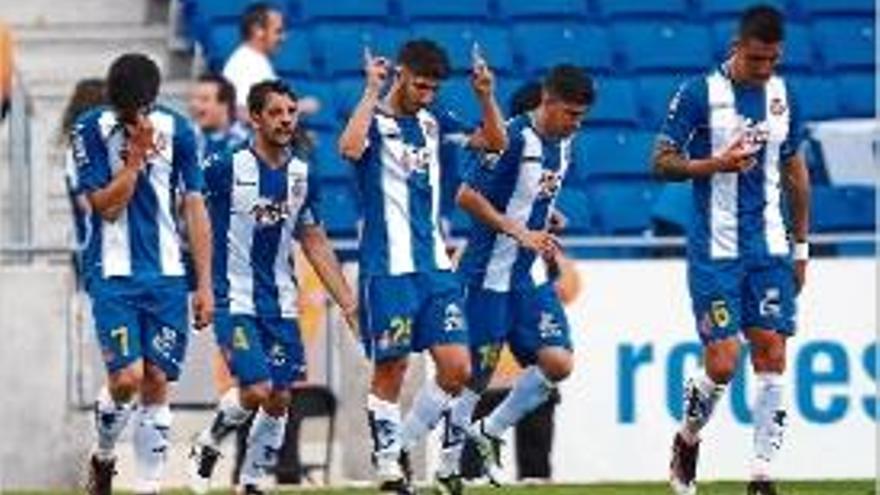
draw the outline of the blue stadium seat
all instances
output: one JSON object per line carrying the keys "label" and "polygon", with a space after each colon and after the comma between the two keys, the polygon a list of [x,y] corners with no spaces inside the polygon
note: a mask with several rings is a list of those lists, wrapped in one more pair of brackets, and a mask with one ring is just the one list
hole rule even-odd
{"label": "blue stadium seat", "polygon": [[813,28],[816,44],[827,67],[832,70],[845,69],[853,69],[874,70],[874,52],[875,42],[874,19],[866,17],[858,19],[842,19],[816,20]]}
{"label": "blue stadium seat", "polygon": [[300,14],[303,20],[312,21],[329,20],[333,21],[350,20],[361,20],[384,21],[389,17],[390,12],[387,0],[301,0],[300,5]]}
{"label": "blue stadium seat", "polygon": [[322,184],[320,211],[325,227],[330,235],[336,237],[347,237],[351,238],[357,236],[357,224],[360,218],[356,192],[350,184],[329,182]]}
{"label": "blue stadium seat", "polygon": [[322,65],[325,75],[335,77],[346,75],[363,75],[364,49],[368,47],[372,52],[374,56],[384,56],[393,60],[406,37],[406,32],[400,29],[368,23],[354,24],[344,24],[322,23],[313,30],[312,41],[312,46],[318,59]]}
{"label": "blue stadium seat", "polygon": [[516,26],[513,31],[513,40],[522,59],[524,75],[540,73],[559,63],[566,62],[586,67],[593,71],[605,72],[612,69],[612,57],[608,42],[606,31],[601,27],[583,24],[535,22]]}
{"label": "blue stadium seat", "polygon": [[334,133],[321,132],[316,134],[315,144],[314,161],[315,170],[323,183],[335,182],[344,185],[353,185],[354,175],[354,166],[340,156],[337,150],[337,142],[338,134]]}
{"label": "blue stadium seat", "polygon": [[784,0],[699,0],[701,11],[706,15],[713,18],[719,18],[723,17],[730,18],[737,18],[748,8],[754,5],[761,4],[767,4],[785,11]]}
{"label": "blue stadium seat", "polygon": [[466,77],[456,77],[443,82],[438,96],[440,107],[448,110],[452,112],[466,123],[475,125],[481,120],[480,116],[480,112],[471,84],[470,79]]}
{"label": "blue stadium seat", "polygon": [[597,129],[587,131],[575,142],[578,164],[582,169],[579,174],[585,176],[587,181],[611,179],[620,180],[649,180],[651,176],[650,158],[656,134],[652,132]]}
{"label": "blue stadium seat", "polygon": [[712,62],[709,30],[705,26],[672,22],[622,22],[612,26],[612,38],[625,60],[627,67],[635,71],[644,72],[705,71]]}
{"label": "blue stadium seat", "polygon": [[512,19],[546,19],[551,18],[569,20],[582,17],[587,14],[586,3],[584,0],[543,0],[539,1],[529,0],[497,0],[499,15],[505,18]]}
{"label": "blue stadium seat", "polygon": [[636,83],[640,107],[643,118],[643,127],[652,130],[658,130],[666,117],[671,99],[675,93],[687,79],[686,77],[671,75],[655,75],[653,76],[643,76],[638,78]]}
{"label": "blue stadium seat", "polygon": [[662,1],[652,0],[629,0],[625,1],[615,0],[596,0],[598,8],[602,15],[615,19],[626,18],[638,18],[655,20],[660,17],[671,18],[684,18],[688,16],[689,6],[687,0],[666,0]]}
{"label": "blue stadium seat", "polygon": [[308,32],[298,29],[293,32],[287,34],[283,43],[279,48],[273,59],[273,65],[276,71],[281,77],[306,76],[313,76],[315,72]]}
{"label": "blue stadium seat", "polygon": [[670,182],[663,184],[651,212],[651,217],[655,226],[655,232],[662,235],[682,235],[688,232],[693,221],[694,207],[692,187],[691,182]]}
{"label": "blue stadium seat", "polygon": [[[785,27],[785,38],[781,66],[784,74],[791,71],[808,72],[816,69],[816,58],[813,48],[813,41],[806,26],[798,23],[788,22]],[[732,43],[736,35],[737,21],[732,19],[716,21],[712,26],[713,46],[715,59],[719,61],[726,59],[729,54]]]}
{"label": "blue stadium seat", "polygon": [[869,17],[873,20],[875,12],[875,4],[874,0],[795,0],[797,6],[800,11],[814,18],[822,18],[832,15],[850,16],[857,15]]}
{"label": "blue stadium seat", "polygon": [[845,186],[829,187],[817,186],[812,189],[811,207],[812,231],[817,232],[868,232],[873,231],[875,224],[875,188],[866,186]]}
{"label": "blue stadium seat", "polygon": [[470,23],[419,23],[411,27],[411,34],[416,37],[428,37],[434,40],[444,47],[448,54],[454,72],[461,73],[470,72],[472,60],[472,49],[474,42],[478,43],[493,70],[502,73],[510,73],[514,68],[513,53],[511,47],[508,32],[500,27],[482,25]]}
{"label": "blue stadium seat", "polygon": [[788,86],[794,95],[798,113],[802,121],[817,121],[831,119],[839,116],[838,97],[833,79],[820,76],[793,76],[788,78]]}
{"label": "blue stadium seat", "polygon": [[567,218],[567,224],[563,234],[572,235],[587,235],[593,233],[596,229],[593,217],[593,210],[589,199],[583,190],[565,186],[561,191],[556,200],[555,207]]}
{"label": "blue stadium seat", "polygon": [[223,66],[230,55],[238,45],[240,41],[239,29],[237,25],[223,24],[218,24],[211,27],[207,37],[207,41],[203,46],[205,53],[206,62],[211,70],[218,73],[222,71]]}
{"label": "blue stadium seat", "polygon": [[589,112],[586,119],[586,125],[590,127],[595,126],[637,126],[640,120],[638,104],[636,99],[634,86],[631,80],[622,78],[610,79],[603,78],[596,81],[597,99],[593,107]]}
{"label": "blue stadium seat", "polygon": [[452,0],[436,1],[414,0],[400,0],[400,7],[403,18],[413,20],[429,19],[434,20],[467,20],[471,21],[485,19],[490,15],[489,0]]}
{"label": "blue stadium seat", "polygon": [[651,228],[651,212],[657,195],[658,187],[656,183],[650,182],[640,183],[607,181],[590,187],[587,192],[595,207],[598,221],[602,233],[617,235],[635,235],[647,233]]}
{"label": "blue stadium seat", "polygon": [[337,114],[343,121],[340,123],[345,124],[344,120],[347,119],[349,115],[362,96],[365,82],[363,77],[349,77],[336,80],[333,85],[334,93],[334,100]]}
{"label": "blue stadium seat", "polygon": [[[336,98],[332,87],[324,83],[319,83],[309,80],[288,80],[288,82],[294,90],[298,97],[312,97],[317,99],[320,104],[320,108],[318,112],[314,114],[301,117],[303,124],[310,128],[325,130],[333,130],[339,128]],[[335,150],[335,142],[333,146]]]}
{"label": "blue stadium seat", "polygon": [[863,73],[857,73],[845,74],[836,78],[837,91],[842,116],[847,117],[862,117],[867,118],[874,117],[876,112],[875,101],[875,79],[872,73],[867,72]]}
{"label": "blue stadium seat", "polygon": [[[226,21],[237,22],[249,4],[257,3],[258,0],[225,0],[221,1],[211,0],[201,0],[194,3],[196,7],[195,11],[197,16],[208,23],[215,23],[219,21]],[[283,3],[279,1],[270,4],[284,12],[286,10]]]}

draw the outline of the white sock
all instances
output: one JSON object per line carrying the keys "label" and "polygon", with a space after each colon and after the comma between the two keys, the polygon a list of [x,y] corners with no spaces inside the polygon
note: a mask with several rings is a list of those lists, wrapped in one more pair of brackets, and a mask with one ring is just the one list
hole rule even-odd
{"label": "white sock", "polygon": [[279,451],[283,443],[287,418],[286,414],[279,417],[274,417],[268,414],[261,408],[256,415],[250,430],[247,442],[247,448],[241,471],[240,484],[258,484],[266,474],[266,470],[274,467],[277,462]]}
{"label": "white sock", "polygon": [[168,403],[158,405],[142,405],[138,410],[135,420],[135,428],[133,438],[133,444],[135,456],[136,479],[135,486],[135,493],[158,493],[168,456],[169,436],[169,431],[172,421],[172,415]]}
{"label": "white sock", "polygon": [[485,433],[499,439],[508,428],[515,424],[524,416],[546,401],[555,385],[546,377],[539,367],[533,365],[528,367],[516,381],[511,391],[507,396],[491,413],[483,422]]}
{"label": "white sock", "polygon": [[95,422],[97,433],[97,443],[96,454],[105,458],[112,458],[114,454],[114,449],[118,439],[128,422],[134,409],[134,404],[130,402],[119,403],[113,400],[106,386],[101,388],[95,403]]}
{"label": "white sock", "polygon": [[718,401],[723,395],[727,385],[721,384],[716,384],[707,374],[703,373],[687,382],[685,389],[684,406],[684,418],[680,432],[686,441],[693,444],[699,441],[699,432],[708,422]]}
{"label": "white sock", "polygon": [[373,458],[377,473],[380,479],[395,479],[404,476],[398,464],[398,460],[401,452],[401,412],[398,404],[384,400],[370,393],[367,398],[367,414],[373,442]]}
{"label": "white sock", "polygon": [[755,425],[753,449],[752,475],[753,479],[771,479],[771,465],[782,446],[784,433],[787,422],[787,414],[783,403],[784,383],[781,375],[777,373],[757,373],[757,391],[754,409],[754,419]]}
{"label": "white sock", "polygon": [[453,397],[446,392],[433,380],[428,380],[422,386],[416,396],[410,410],[404,419],[401,434],[402,449],[409,451],[434,428]]}
{"label": "white sock", "polygon": [[437,475],[444,477],[459,474],[462,454],[466,438],[466,433],[470,426],[473,413],[480,398],[480,394],[469,388],[465,388],[459,395],[452,400],[447,410],[445,426],[442,441],[442,448],[440,456],[440,464]]}
{"label": "white sock", "polygon": [[232,387],[223,395],[218,403],[215,415],[211,425],[200,433],[198,438],[198,442],[203,445],[209,445],[217,449],[222,442],[242,424],[246,421],[253,411],[243,408],[240,402],[240,393],[238,387]]}

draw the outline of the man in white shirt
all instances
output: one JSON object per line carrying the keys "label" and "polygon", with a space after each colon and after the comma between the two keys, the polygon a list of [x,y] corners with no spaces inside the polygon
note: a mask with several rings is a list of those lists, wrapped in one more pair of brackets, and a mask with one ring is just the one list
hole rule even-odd
{"label": "man in white shirt", "polygon": [[272,66],[269,58],[279,47],[283,41],[285,33],[283,16],[280,11],[266,3],[259,2],[250,5],[243,15],[240,25],[240,33],[243,41],[231,55],[223,68],[222,75],[234,85],[237,97],[236,102],[240,115],[246,108],[247,96],[251,87],[255,84],[267,80],[274,80],[278,78]]}

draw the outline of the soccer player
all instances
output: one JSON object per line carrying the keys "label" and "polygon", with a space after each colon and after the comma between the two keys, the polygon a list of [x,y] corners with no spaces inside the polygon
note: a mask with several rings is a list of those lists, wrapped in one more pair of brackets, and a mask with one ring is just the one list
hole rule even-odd
{"label": "soccer player", "polygon": [[219,452],[219,441],[256,411],[256,416],[250,429],[238,493],[259,494],[261,478],[274,466],[283,440],[292,383],[302,377],[305,371],[304,352],[297,323],[297,290],[292,257],[292,239],[298,239],[305,254],[349,321],[355,321],[356,302],[318,217],[318,178],[307,162],[292,152],[291,143],[297,123],[297,97],[282,81],[264,81],[253,86],[248,97],[248,106],[255,133],[253,146],[210,157],[206,172],[209,211],[215,228],[214,247],[216,253],[214,268],[217,303],[216,336],[241,390],[237,396],[226,395],[219,405],[213,423],[199,435],[193,453],[193,487],[201,493],[205,491]]}
{"label": "soccer player", "polygon": [[[368,416],[373,438],[373,461],[383,492],[412,493],[404,454],[435,425],[450,399],[461,391],[470,374],[466,327],[462,310],[462,289],[452,269],[438,226],[440,174],[439,145],[444,141],[497,152],[506,146],[505,129],[494,96],[494,78],[482,57],[475,60],[472,77],[473,88],[482,111],[482,125],[471,133],[449,113],[432,106],[440,83],[447,75],[450,67],[444,50],[432,41],[423,39],[407,41],[399,51],[396,66],[365,51],[366,82],[364,92],[339,140],[340,153],[355,165],[364,203],[365,219],[360,246],[360,320],[365,348],[375,365],[367,403]],[[428,380],[417,394],[412,408],[402,425],[398,401],[409,353],[428,349],[437,367],[436,380]],[[393,75],[387,95],[380,101],[382,87],[393,70]]]}
{"label": "soccer player", "polygon": [[98,443],[90,461],[88,492],[95,495],[111,494],[116,441],[135,410],[134,397],[139,394],[133,437],[137,476],[136,493],[158,493],[166,460],[171,414],[168,404],[167,383],[178,378],[188,338],[187,291],[180,241],[176,228],[175,196],[182,191],[197,282],[193,297],[193,311],[197,328],[211,323],[214,306],[210,274],[210,227],[202,196],[203,176],[198,165],[194,134],[187,120],[171,110],[154,104],[161,83],[157,64],[142,54],[126,54],[113,61],[107,76],[107,98],[110,105],[86,113],[75,122],[72,139],[73,155],[77,164],[78,194],[85,194],[90,205],[93,233],[83,259],[97,332],[108,374],[108,383],[98,397],[95,408]]}
{"label": "soccer player", "polygon": [[236,91],[234,86],[223,77],[215,74],[204,74],[198,78],[191,90],[189,97],[189,109],[191,117],[198,127],[198,141],[201,158],[206,158],[212,155],[237,148],[248,140],[248,132],[243,125],[236,121]]}
{"label": "soccer player", "polygon": [[[786,339],[795,332],[795,297],[804,284],[808,253],[809,182],[807,169],[798,151],[802,133],[795,103],[784,80],[773,72],[781,57],[784,34],[782,14],[770,6],[755,6],[743,12],[730,59],[705,76],[685,82],[673,99],[654,152],[653,164],[658,175],[667,180],[692,180],[696,211],[688,242],[688,279],[697,332],[705,348],[704,371],[686,384],[683,423],[673,442],[670,482],[676,494],[694,494],[700,434],[736,371],[741,335],[748,341],[757,382],[752,471],[748,494],[777,494],[770,467],[782,444],[786,420],[783,373],[786,365]],[[783,205],[787,198],[792,228],[787,231]]]}
{"label": "soccer player", "polygon": [[[509,146],[500,157],[486,157],[477,163],[459,190],[457,203],[475,219],[458,270],[466,286],[465,314],[469,324],[473,376],[467,387],[453,402],[446,419],[441,465],[436,476],[438,485],[445,493],[460,494],[462,489],[459,467],[466,432],[470,431],[483,458],[485,472],[493,483],[498,484],[498,450],[500,438],[509,427],[547,400],[557,383],[565,379],[572,370],[572,349],[568,322],[548,272],[560,250],[550,222],[554,203],[570,165],[573,139],[595,96],[592,81],[583,70],[570,65],[558,65],[543,79],[538,107],[513,119],[508,125]],[[481,394],[488,385],[505,341],[525,370],[515,383],[511,392],[487,417],[471,426],[471,416]]]}

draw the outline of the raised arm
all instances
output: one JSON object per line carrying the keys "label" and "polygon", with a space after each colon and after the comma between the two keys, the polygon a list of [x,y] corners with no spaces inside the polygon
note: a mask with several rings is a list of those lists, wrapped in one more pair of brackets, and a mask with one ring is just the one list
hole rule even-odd
{"label": "raised arm", "polygon": [[481,58],[475,60],[472,72],[472,84],[481,110],[482,124],[471,136],[469,143],[471,147],[492,152],[499,152],[504,150],[507,145],[506,127],[503,116],[495,97],[494,88],[494,76],[488,66]]}
{"label": "raised arm", "polygon": [[96,189],[87,195],[92,208],[104,219],[110,221],[115,221],[125,209],[134,193],[139,173],[144,166],[147,158],[154,148],[153,134],[154,132],[152,124],[146,116],[140,116],[136,124],[128,127],[129,133],[126,152],[123,157],[123,165],[106,185]]}
{"label": "raised arm", "polygon": [[338,141],[338,149],[341,156],[353,162],[359,160],[366,149],[368,134],[375,108],[379,101],[381,90],[388,75],[390,64],[388,60],[382,57],[373,57],[368,50],[364,53],[366,81],[362,97],[354,109]]}

